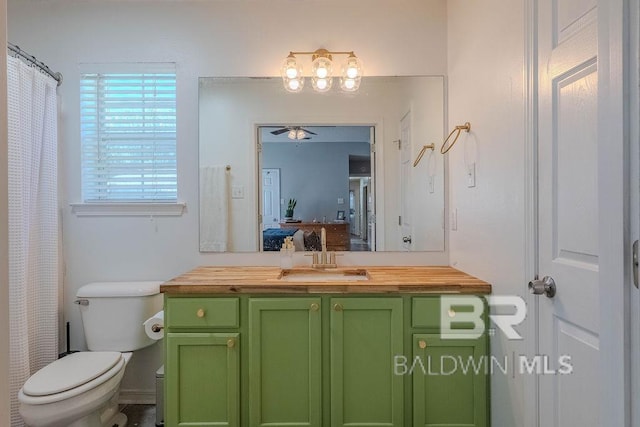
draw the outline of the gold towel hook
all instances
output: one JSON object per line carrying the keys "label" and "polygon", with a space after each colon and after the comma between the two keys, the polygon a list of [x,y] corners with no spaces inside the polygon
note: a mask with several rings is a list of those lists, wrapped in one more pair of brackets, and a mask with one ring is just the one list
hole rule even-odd
{"label": "gold towel hook", "polygon": [[433,142],[432,144],[424,145],[413,164],[414,168],[415,167],[418,165],[422,158],[426,150],[429,149],[433,150],[435,149],[435,145]]}
{"label": "gold towel hook", "polygon": [[[457,125],[451,132],[448,136],[443,143],[440,150],[441,154],[446,154],[454,146],[458,139],[462,130],[464,130],[468,133],[469,131],[470,133],[471,125],[468,121],[463,125]],[[452,143],[445,149],[447,143],[451,137],[455,133],[457,133]]]}

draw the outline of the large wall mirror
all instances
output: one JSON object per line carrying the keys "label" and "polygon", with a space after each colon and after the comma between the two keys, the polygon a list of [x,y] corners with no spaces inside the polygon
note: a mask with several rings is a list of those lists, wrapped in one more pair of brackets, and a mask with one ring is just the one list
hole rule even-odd
{"label": "large wall mirror", "polygon": [[[442,77],[412,76],[408,77],[365,77],[358,92],[348,95],[337,90],[321,95],[310,89],[296,94],[285,92],[280,78],[201,78],[199,84],[200,248],[203,252],[218,251],[245,252],[278,250],[285,236],[293,236],[297,250],[317,250],[317,230],[326,227],[328,250],[363,251],[444,251],[444,161],[438,150],[444,131],[444,81]],[[414,168],[414,162],[424,145],[435,143],[436,150],[427,149],[420,163]]]}

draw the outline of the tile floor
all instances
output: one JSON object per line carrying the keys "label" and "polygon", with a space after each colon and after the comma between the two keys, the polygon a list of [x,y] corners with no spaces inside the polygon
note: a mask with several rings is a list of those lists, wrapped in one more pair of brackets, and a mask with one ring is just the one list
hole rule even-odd
{"label": "tile floor", "polygon": [[127,416],[128,420],[127,427],[156,427],[155,405],[125,405],[120,411]]}

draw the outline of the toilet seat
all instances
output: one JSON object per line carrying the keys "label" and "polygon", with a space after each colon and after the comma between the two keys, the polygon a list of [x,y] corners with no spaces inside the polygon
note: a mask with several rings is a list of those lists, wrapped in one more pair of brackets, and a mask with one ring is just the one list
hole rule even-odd
{"label": "toilet seat", "polygon": [[34,374],[25,384],[19,393],[19,399],[22,403],[34,405],[53,403],[76,396],[99,386],[113,377],[125,367],[125,360],[120,352],[81,352],[69,355],[50,364]]}

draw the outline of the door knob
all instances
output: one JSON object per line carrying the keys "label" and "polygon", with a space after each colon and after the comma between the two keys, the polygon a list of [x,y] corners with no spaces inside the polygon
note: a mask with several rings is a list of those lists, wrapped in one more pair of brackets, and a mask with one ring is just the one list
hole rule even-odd
{"label": "door knob", "polygon": [[402,237],[404,238],[402,239],[404,243],[411,243],[412,241],[411,237],[410,236],[408,237],[404,236],[406,237]]}
{"label": "door knob", "polygon": [[540,295],[544,294],[549,298],[553,298],[556,293],[556,285],[554,279],[548,276],[544,276],[542,280],[536,279],[529,282],[528,287],[530,292],[535,295]]}

